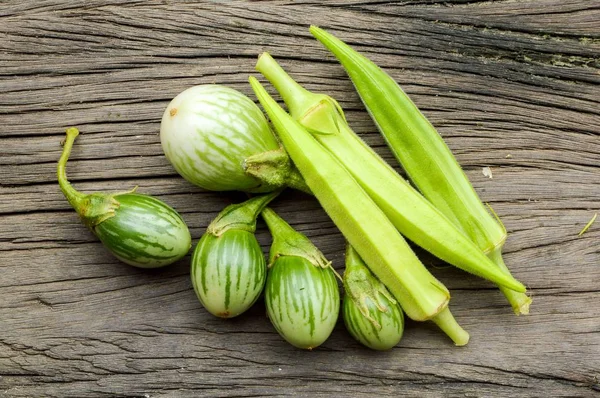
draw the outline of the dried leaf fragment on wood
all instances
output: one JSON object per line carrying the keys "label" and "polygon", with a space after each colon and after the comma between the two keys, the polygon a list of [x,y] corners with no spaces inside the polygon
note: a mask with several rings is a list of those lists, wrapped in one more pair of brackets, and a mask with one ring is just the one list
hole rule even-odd
{"label": "dried leaf fragment on wood", "polygon": [[596,212],[592,218],[579,233],[578,236],[580,236],[582,235],[589,229],[596,219],[598,215]]}

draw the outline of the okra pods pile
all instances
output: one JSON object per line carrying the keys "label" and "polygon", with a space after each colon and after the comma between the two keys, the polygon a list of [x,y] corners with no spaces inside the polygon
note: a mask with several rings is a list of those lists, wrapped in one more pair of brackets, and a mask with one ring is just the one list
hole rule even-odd
{"label": "okra pods pile", "polygon": [[[392,78],[377,65],[325,30],[311,25],[310,33],[340,61],[381,134],[413,184],[408,183],[352,130],[339,103],[326,93],[312,92],[301,86],[267,53],[260,54],[256,68],[276,89],[288,109],[284,110],[253,75],[249,77],[250,85],[271,123],[255,102],[237,90],[217,84],[190,87],[171,100],[161,117],[160,140],[165,156],[182,178],[206,190],[247,192],[248,200],[226,206],[209,225],[192,252],[190,272],[193,289],[205,310],[218,318],[238,317],[255,305],[261,305],[279,336],[295,347],[312,350],[326,342],[341,317],[348,332],[359,343],[374,350],[388,350],[398,345],[404,333],[405,315],[414,321],[433,321],[458,347],[467,344],[470,337],[451,313],[451,292],[428,269],[410,246],[409,241],[447,263],[498,285],[516,314],[528,314],[531,300],[523,283],[514,278],[501,256],[507,233],[496,213],[482,202],[442,137]],[[136,267],[151,268],[166,266],[182,259],[191,249],[191,235],[182,217],[170,206],[156,198],[131,192],[82,194],[68,183],[65,169],[78,129],[69,128],[57,170],[59,185],[70,205],[78,212],[82,221],[119,260]],[[313,195],[347,241],[343,277],[312,242],[268,206],[287,188]],[[267,260],[255,233],[261,217],[273,237]]]}

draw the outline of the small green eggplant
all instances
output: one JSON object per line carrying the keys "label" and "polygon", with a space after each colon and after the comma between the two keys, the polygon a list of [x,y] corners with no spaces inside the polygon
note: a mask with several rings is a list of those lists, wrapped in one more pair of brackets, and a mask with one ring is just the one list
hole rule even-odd
{"label": "small green eggplant", "polygon": [[339,289],[334,272],[330,264],[308,238],[294,230],[271,209],[265,208],[262,213],[274,239],[270,253],[270,263],[265,292],[265,301],[269,318],[280,335],[295,347],[311,350],[325,342],[333,330],[338,318],[340,303]]}
{"label": "small green eggplant", "polygon": [[69,128],[66,132],[63,152],[59,161],[57,171],[59,185],[67,200],[80,216],[83,222],[102,242],[107,249],[120,260],[130,265],[142,268],[155,268],[169,265],[185,256],[191,247],[191,237],[187,226],[179,214],[163,202],[151,196],[134,193],[135,189],[125,192],[84,194],[75,190],[67,180],[66,166],[74,141],[80,132],[75,128]]}
{"label": "small green eggplant", "polygon": [[344,283],[345,295],[343,301],[343,317],[346,328],[354,338],[362,344],[374,350],[388,350],[397,345],[403,335],[404,323],[404,316],[400,306],[382,283],[373,275],[353,248],[348,244],[346,254],[346,270],[344,274]]}
{"label": "small green eggplant", "polygon": [[242,314],[256,302],[264,287],[267,270],[263,252],[254,234],[256,227],[256,219],[264,207],[280,193],[278,191],[262,196],[257,196],[242,203],[228,206],[211,223],[197,245],[192,258],[191,271],[192,284],[199,300],[209,313],[222,318],[230,318]]}

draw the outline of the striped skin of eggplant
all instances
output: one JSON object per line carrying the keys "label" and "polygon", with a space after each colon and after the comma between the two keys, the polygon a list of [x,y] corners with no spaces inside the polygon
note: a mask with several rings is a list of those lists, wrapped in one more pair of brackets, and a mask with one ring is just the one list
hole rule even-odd
{"label": "striped skin of eggplant", "polygon": [[376,303],[369,298],[365,299],[368,312],[377,324],[366,318],[357,305],[349,296],[345,295],[343,301],[343,317],[346,328],[355,339],[365,346],[374,350],[388,350],[397,345],[403,335],[404,323],[404,318],[402,310],[398,304],[390,302],[387,297],[382,297],[384,311],[377,307]]}
{"label": "striped skin of eggplant", "polygon": [[304,257],[283,255],[275,260],[269,270],[265,291],[265,301],[269,318],[280,335],[288,342],[298,348],[310,350],[320,345],[327,340],[334,328],[338,318],[340,303],[339,292],[337,282],[333,272],[330,268],[322,268],[316,266]]}
{"label": "striped skin of eggplant", "polygon": [[115,215],[94,226],[92,230],[102,242],[117,258],[126,263],[141,268],[157,268],[173,263],[186,255],[191,246],[191,237],[185,222],[175,210],[158,199],[145,195],[130,193],[115,196],[115,200],[119,203],[119,207],[115,210]]}
{"label": "striped skin of eggplant", "polygon": [[268,203],[278,196],[281,190],[269,194],[256,196],[241,203],[232,204],[225,207],[209,225],[196,247],[191,262],[191,278],[194,289],[199,300],[208,312],[218,317],[229,318],[240,315],[254,304],[262,292],[266,279],[267,269],[264,255],[255,235],[257,217]]}
{"label": "striped skin of eggplant", "polygon": [[249,309],[256,302],[262,291],[265,283],[267,271],[264,255],[260,246],[253,232],[236,229],[229,229],[219,236],[208,233],[203,235],[194,252],[191,270],[192,283],[197,296],[204,307],[213,315],[223,318],[229,318],[237,316]]}
{"label": "striped skin of eggplant", "polygon": [[293,228],[270,208],[264,208],[261,214],[271,233],[273,240],[270,250],[270,263],[265,292],[265,301],[269,318],[280,335],[291,344],[298,348],[311,350],[325,342],[333,330],[339,314],[340,304],[339,291],[335,275],[330,263],[316,246],[304,235]]}

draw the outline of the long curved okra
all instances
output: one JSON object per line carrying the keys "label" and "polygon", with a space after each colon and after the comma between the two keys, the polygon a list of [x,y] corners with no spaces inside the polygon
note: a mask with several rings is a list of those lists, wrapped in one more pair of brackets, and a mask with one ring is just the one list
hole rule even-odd
{"label": "long curved okra", "polygon": [[[347,72],[368,111],[396,157],[413,182],[428,200],[456,225],[492,259],[499,269],[506,274],[511,274],[502,258],[501,251],[506,238],[506,231],[501,223],[484,206],[465,174],[442,138],[431,124],[392,78],[371,61],[329,33],[315,26],[310,26],[310,33],[335,55]],[[528,314],[531,300],[526,294],[499,286],[501,290],[511,304],[516,314]]]}
{"label": "long curved okra", "polygon": [[292,117],[302,124],[352,175],[386,215],[402,235],[439,258],[464,270],[509,288],[524,291],[525,287],[510,275],[501,271],[467,236],[399,175],[350,129],[346,121],[342,110],[334,99],[324,94],[310,93],[291,78],[268,53],[263,53],[259,58],[256,67],[275,87],[283,98]]}
{"label": "long curved okra", "polygon": [[410,318],[419,321],[432,320],[458,345],[465,345],[469,338],[468,333],[462,329],[454,319],[448,307],[450,295],[446,287],[429,273],[393,225],[346,169],[324,148],[318,143],[314,137],[279,106],[254,77],[250,77],[250,83],[261,104],[269,116],[284,146],[310,189],[338,228],[367,264],[372,271],[388,288]]}

